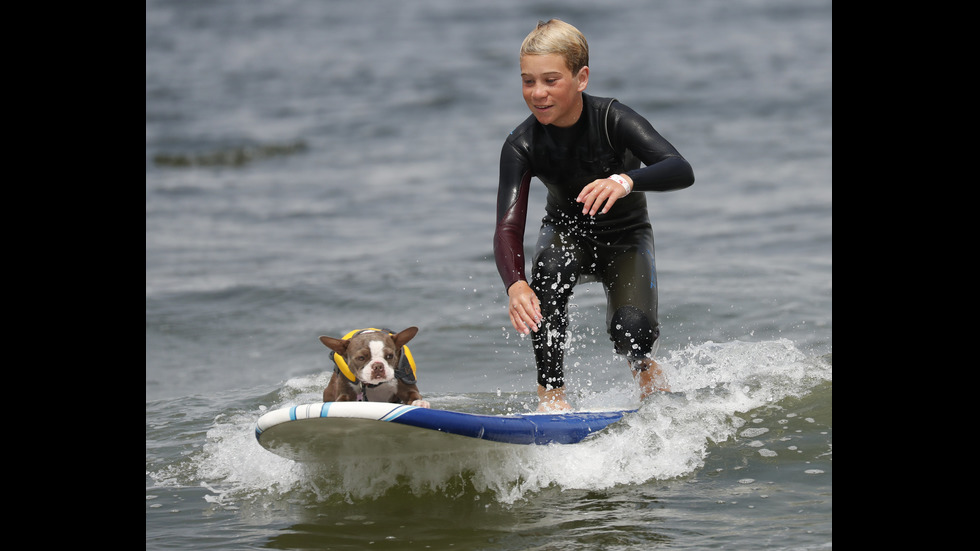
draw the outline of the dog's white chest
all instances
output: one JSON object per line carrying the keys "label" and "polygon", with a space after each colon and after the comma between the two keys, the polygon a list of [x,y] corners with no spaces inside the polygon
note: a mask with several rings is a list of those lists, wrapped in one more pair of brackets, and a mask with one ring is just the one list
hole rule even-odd
{"label": "dog's white chest", "polygon": [[395,394],[397,382],[392,380],[372,387],[362,385],[358,397],[360,401],[383,402],[389,402]]}

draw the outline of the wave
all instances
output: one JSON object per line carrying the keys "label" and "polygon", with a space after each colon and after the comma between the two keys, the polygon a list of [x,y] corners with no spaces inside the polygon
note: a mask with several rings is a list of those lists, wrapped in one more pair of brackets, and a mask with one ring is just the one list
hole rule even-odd
{"label": "wave", "polygon": [[[159,486],[200,484],[210,492],[206,500],[223,505],[233,502],[271,503],[282,499],[323,502],[377,499],[390,495],[438,496],[442,498],[488,499],[509,505],[550,487],[591,491],[689,476],[705,466],[706,458],[725,444],[734,442],[767,459],[779,454],[764,439],[770,430],[755,423],[759,412],[771,408],[799,407],[799,400],[831,401],[832,369],[830,357],[808,357],[787,340],[693,344],[663,360],[674,392],[654,396],[642,403],[637,412],[577,445],[501,446],[488,451],[419,462],[382,458],[369,464],[312,465],[296,463],[273,454],[260,447],[254,439],[254,422],[269,409],[317,401],[327,381],[327,373],[291,379],[278,391],[232,406],[215,418],[206,431],[206,443],[182,461],[148,473]],[[531,393],[499,393],[431,394],[432,407],[477,413],[504,413],[527,410],[535,402]],[[621,390],[596,391],[581,401],[591,409],[623,407]],[[790,412],[780,422],[797,417]],[[829,410],[829,402],[816,405]]]}
{"label": "wave", "polygon": [[199,153],[158,153],[153,156],[154,163],[159,166],[170,167],[221,166],[239,167],[258,160],[301,153],[309,148],[303,140],[289,143],[255,145],[232,147]]}

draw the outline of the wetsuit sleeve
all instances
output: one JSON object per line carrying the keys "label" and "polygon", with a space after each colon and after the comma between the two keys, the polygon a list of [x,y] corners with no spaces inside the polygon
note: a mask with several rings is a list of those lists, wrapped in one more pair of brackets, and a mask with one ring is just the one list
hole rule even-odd
{"label": "wetsuit sleeve", "polygon": [[675,147],[659,134],[647,120],[625,105],[614,102],[608,130],[614,148],[620,152],[628,150],[646,166],[627,172],[634,183],[633,191],[669,191],[686,188],[694,183],[693,169],[686,159],[677,151]]}
{"label": "wetsuit sleeve", "polygon": [[531,174],[524,156],[508,141],[501,151],[496,217],[496,227],[493,244],[496,265],[506,290],[515,282],[522,280],[526,281],[523,243],[524,239]]}

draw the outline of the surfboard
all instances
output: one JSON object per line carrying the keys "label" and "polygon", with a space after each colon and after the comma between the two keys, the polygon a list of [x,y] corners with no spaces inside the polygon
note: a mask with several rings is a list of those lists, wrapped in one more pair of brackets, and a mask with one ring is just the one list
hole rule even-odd
{"label": "surfboard", "polygon": [[579,443],[635,410],[592,412],[540,413],[498,415],[486,415],[379,402],[320,402],[280,408],[261,415],[256,423],[255,436],[262,447],[283,457],[302,462],[328,462],[360,457],[422,456],[470,452],[506,445],[517,446]]}

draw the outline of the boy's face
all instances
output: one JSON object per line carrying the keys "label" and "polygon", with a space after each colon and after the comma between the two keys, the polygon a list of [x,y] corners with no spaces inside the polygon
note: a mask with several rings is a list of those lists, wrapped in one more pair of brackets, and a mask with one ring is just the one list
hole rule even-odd
{"label": "boy's face", "polygon": [[523,96],[532,113],[541,124],[552,124],[559,127],[569,127],[577,121],[581,113],[582,105],[581,93],[585,90],[588,83],[589,67],[584,67],[575,75],[568,69],[562,56],[554,54],[526,55],[521,57],[520,63],[523,86]]}

